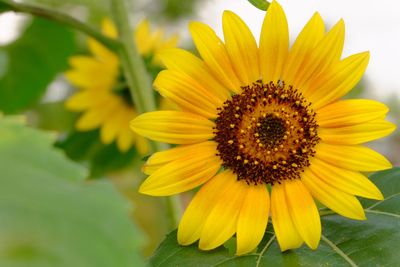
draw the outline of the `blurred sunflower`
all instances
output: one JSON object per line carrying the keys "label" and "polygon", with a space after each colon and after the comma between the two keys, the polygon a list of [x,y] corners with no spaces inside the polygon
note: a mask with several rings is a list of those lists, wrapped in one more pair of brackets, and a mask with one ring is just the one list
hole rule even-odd
{"label": "blurred sunflower", "polygon": [[134,131],[153,140],[181,145],[169,150],[153,154],[144,166],[144,172],[150,175],[141,186],[140,192],[156,196],[176,194],[202,185],[185,211],[178,228],[178,242],[185,246],[199,240],[199,248],[205,250],[215,249],[236,234],[238,255],[253,251],[262,239],[270,214],[278,243],[282,251],[299,247],[305,242],[312,250],[317,248],[321,235],[321,224],[318,210],[313,198],[339,214],[353,219],[364,220],[365,214],[357,196],[375,199],[384,199],[379,189],[360,172],[382,170],[392,167],[387,159],[378,153],[360,144],[389,135],[396,127],[384,119],[389,109],[383,104],[370,100],[339,100],[361,79],[369,60],[369,52],[364,52],[341,59],[344,37],[344,22],[341,20],[327,32],[320,14],[315,13],[303,29],[290,49],[286,16],[280,5],[274,1],[270,6],[263,23],[259,47],[246,24],[234,13],[225,10],[223,17],[224,44],[211,28],[195,21],[189,27],[201,59],[179,48],[161,52],[161,58],[168,69],[159,74],[154,84],[161,94],[175,102],[183,111],[159,111],[142,114],[130,123]]}
{"label": "blurred sunflower", "polygon": [[[134,107],[129,89],[123,76],[118,56],[93,39],[88,39],[88,47],[93,56],[74,56],[70,58],[70,64],[72,68],[65,73],[67,79],[80,90],[69,98],[66,103],[66,107],[70,110],[83,113],[76,122],[76,128],[80,131],[87,131],[100,128],[100,139],[105,144],[110,144],[115,140],[120,151],[125,152],[135,144],[140,154],[145,154],[148,150],[147,141],[142,137],[135,134],[129,128],[129,122],[137,115]],[[165,39],[161,29],[152,32],[148,21],[144,20],[137,27],[135,31],[134,38],[139,52],[145,60],[147,66],[149,70],[155,73],[161,68],[160,61],[155,55],[163,49],[168,48],[175,47],[177,43],[177,36]],[[117,33],[116,29],[110,20],[106,19],[102,21],[102,32],[107,36],[113,38],[117,38]]]}

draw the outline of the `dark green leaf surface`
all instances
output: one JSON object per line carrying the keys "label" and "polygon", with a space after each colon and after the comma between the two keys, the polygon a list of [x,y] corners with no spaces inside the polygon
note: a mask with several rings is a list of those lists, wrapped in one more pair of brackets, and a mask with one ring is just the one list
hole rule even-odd
{"label": "dark green leaf surface", "polygon": [[0,266],[9,267],[78,267],[137,266],[143,265],[138,253],[141,238],[129,218],[129,205],[117,192],[110,183],[103,181],[84,181],[87,171],[78,165],[67,160],[61,152],[52,147],[53,139],[50,135],[26,127],[14,120],[0,118],[0,262]]}
{"label": "dark green leaf surface", "polygon": [[72,132],[63,140],[57,143],[57,146],[65,150],[66,154],[72,159],[79,162],[87,162],[89,165],[91,178],[98,178],[108,174],[109,172],[117,171],[132,165],[135,161],[140,159],[135,148],[133,147],[128,151],[124,153],[120,152],[116,146],[115,142],[109,145],[105,145],[101,142],[100,137],[99,130],[91,130],[93,131],[81,132]]}
{"label": "dark green leaf surface", "polygon": [[330,215],[322,217],[322,223],[323,235],[318,249],[314,252],[304,245],[296,250],[281,253],[270,225],[264,238],[255,252],[251,254],[239,257],[235,257],[227,248],[221,247],[209,252],[199,251],[196,245],[184,247],[178,245],[176,239],[176,230],[167,236],[150,260],[151,266],[264,266],[305,266],[335,266],[400,266],[400,256],[399,252],[400,245],[400,167],[380,172],[371,176],[371,180],[380,188],[386,199],[382,201],[362,201],[368,220],[364,221],[355,221],[336,215]]}
{"label": "dark green leaf surface", "polygon": [[0,110],[9,113],[14,113],[28,108],[38,102],[50,83],[55,78],[57,74],[65,70],[68,66],[67,59],[75,51],[74,36],[71,31],[60,25],[43,19],[35,18],[19,39],[5,47],[0,47],[0,52],[3,58],[7,57],[7,64],[5,72],[1,70],[2,63],[0,62]]}

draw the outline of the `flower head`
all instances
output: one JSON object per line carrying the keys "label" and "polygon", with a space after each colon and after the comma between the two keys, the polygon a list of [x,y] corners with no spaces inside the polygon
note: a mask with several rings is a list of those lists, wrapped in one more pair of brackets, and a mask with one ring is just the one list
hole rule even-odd
{"label": "flower head", "polygon": [[196,22],[190,24],[190,30],[201,59],[183,50],[173,49],[161,52],[161,58],[168,69],[159,74],[154,84],[161,94],[175,102],[183,111],[157,111],[140,115],[130,124],[135,132],[154,140],[181,145],[169,150],[152,154],[143,169],[149,176],[139,189],[142,193],[159,196],[175,194],[202,186],[187,208],[178,228],[178,242],[185,246],[199,240],[199,249],[208,250],[218,247],[236,233],[238,255],[248,253],[256,248],[263,236],[270,216],[281,251],[298,247],[304,243],[313,249],[317,248],[321,235],[320,217],[314,199],[341,215],[358,220],[365,219],[364,211],[356,196],[377,199],[384,198],[379,190],[360,172],[386,169],[392,166],[383,156],[361,144],[388,135],[396,127],[383,119],[388,111],[386,105],[370,100],[340,100],[362,77],[369,60],[369,52],[360,53],[341,59],[344,37],[344,23],[342,19],[326,33],[323,21],[318,13],[311,18],[290,48],[286,16],[280,5],[274,1],[270,6],[263,23],[259,45],[244,22],[234,13],[227,11],[223,14],[224,43],[207,25]]}
{"label": "flower head", "polygon": [[[105,144],[110,144],[115,140],[119,150],[123,152],[128,150],[135,144],[139,152],[143,154],[148,150],[147,145],[147,141],[142,137],[132,132],[129,128],[129,123],[136,115],[130,92],[122,73],[118,57],[95,40],[89,38],[88,45],[92,56],[74,56],[70,58],[71,69],[65,73],[66,78],[74,85],[80,89],[77,93],[70,97],[66,103],[68,109],[82,113],[76,124],[76,128],[81,131],[86,131],[100,128],[100,135],[101,141]],[[144,20],[138,26],[135,31],[135,42],[141,55],[145,58],[150,60],[149,64],[151,68],[160,69],[160,62],[154,55],[163,49],[175,47],[177,40],[175,36],[168,39],[163,38],[163,32],[161,29],[151,33],[148,21]],[[105,19],[102,24],[102,32],[106,35],[112,38],[117,38],[117,33],[116,29],[110,20]]]}

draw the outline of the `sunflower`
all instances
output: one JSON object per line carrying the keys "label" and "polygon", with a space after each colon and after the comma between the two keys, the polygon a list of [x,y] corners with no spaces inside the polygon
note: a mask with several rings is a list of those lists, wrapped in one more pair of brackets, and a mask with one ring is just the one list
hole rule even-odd
{"label": "sunflower", "polygon": [[[130,149],[132,145],[136,145],[139,152],[143,155],[148,150],[147,146],[147,142],[144,138],[133,133],[129,128],[129,122],[137,115],[132,101],[130,92],[122,73],[118,57],[99,43],[93,39],[88,39],[88,47],[93,56],[74,56],[70,58],[70,64],[73,68],[65,73],[66,78],[74,85],[80,89],[77,93],[70,97],[66,103],[66,107],[70,110],[83,113],[76,122],[76,128],[80,131],[86,131],[100,128],[100,139],[105,144],[110,144],[115,140],[120,151],[124,152]],[[139,52],[147,62],[151,69],[157,70],[160,66],[160,60],[154,55],[163,49],[168,48],[175,47],[177,42],[176,35],[166,40],[163,36],[163,31],[159,29],[153,32],[150,31],[149,21],[144,20],[138,26],[135,31],[135,42]],[[113,38],[117,38],[117,33],[116,29],[110,20],[106,19],[102,22],[102,32],[107,36]]]}
{"label": "sunflower", "polygon": [[223,15],[224,44],[209,26],[193,21],[189,27],[195,44],[202,59],[177,48],[161,52],[160,57],[168,69],[161,72],[154,83],[160,94],[172,100],[180,107],[182,111],[159,111],[142,114],[130,123],[134,131],[153,140],[180,145],[171,149],[153,154],[143,167],[145,173],[150,175],[139,188],[141,193],[157,196],[172,195],[201,186],[184,213],[178,228],[178,242],[184,246],[199,241],[199,248],[203,250],[215,249],[236,234],[238,256],[254,250],[262,239],[270,216],[281,251],[297,248],[305,243],[312,249],[317,249],[321,235],[320,216],[314,199],[339,214],[357,220],[365,220],[364,210],[356,196],[374,199],[384,199],[379,189],[361,173],[391,168],[391,164],[380,154],[360,144],[389,135],[396,127],[384,119],[388,109],[384,104],[371,100],[340,100],[362,77],[369,60],[369,52],[364,52],[341,59],[344,37],[344,23],[342,19],[326,33],[320,14],[314,13],[289,50],[288,26],[284,11],[275,0],[270,6],[263,23],[259,46],[245,23],[234,13],[226,10]]}

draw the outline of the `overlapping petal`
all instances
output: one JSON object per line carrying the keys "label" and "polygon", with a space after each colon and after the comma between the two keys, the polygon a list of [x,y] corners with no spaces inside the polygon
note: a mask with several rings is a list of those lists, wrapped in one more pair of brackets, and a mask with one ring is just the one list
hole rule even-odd
{"label": "overlapping petal", "polygon": [[274,231],[276,235],[281,251],[297,248],[301,246],[303,242],[303,240],[299,234],[293,222],[287,200],[284,185],[279,183],[272,186],[271,197],[271,214],[273,225]]}
{"label": "overlapping petal", "polygon": [[303,176],[302,180],[305,185],[312,195],[317,199],[324,205],[339,214],[346,217],[359,220],[364,220],[365,216],[364,211],[360,203],[357,198],[350,194],[344,192],[337,188],[332,186],[316,176],[312,171],[306,171]]}
{"label": "overlapping petal", "polygon": [[317,146],[316,152],[317,150],[316,157],[337,167],[355,171],[364,171],[368,172],[388,169],[392,167],[391,163],[382,155],[367,147],[358,145],[333,145],[322,142]]}
{"label": "overlapping petal", "polygon": [[237,227],[237,231],[236,235],[237,239],[237,254],[240,255],[250,252],[255,249],[262,239],[264,235],[268,221],[270,204],[270,197],[265,185],[261,184],[262,185],[249,185],[239,213]]}
{"label": "overlapping petal", "polygon": [[282,70],[288,54],[289,42],[288,26],[286,16],[281,6],[275,1],[273,1],[270,6],[264,20],[261,32],[260,41],[260,66],[263,82],[268,83],[271,81],[276,82],[281,78]]}
{"label": "overlapping petal", "polygon": [[193,113],[198,114],[207,118],[217,118],[217,108],[221,106],[223,102],[211,91],[206,89],[200,84],[192,78],[178,71],[170,70],[165,70],[159,73],[153,85],[157,88],[161,95],[171,100],[184,110]]}
{"label": "overlapping petal", "polygon": [[317,248],[320,240],[321,234],[321,224],[319,215],[318,210],[315,203],[306,187],[303,184],[301,180],[297,179],[293,180],[287,180],[283,181],[284,190],[287,201],[289,212],[291,216],[293,222],[299,234],[304,241],[310,248],[315,249]]}
{"label": "overlapping petal", "polygon": [[134,131],[141,135],[156,141],[177,144],[190,144],[205,141],[213,137],[213,131],[214,123],[203,117],[191,113],[176,111],[156,111],[142,114],[137,117],[131,122],[131,126]]}
{"label": "overlapping petal", "polygon": [[198,22],[192,22],[189,26],[190,31],[192,35],[193,40],[199,53],[214,75],[219,78],[222,83],[233,92],[240,92],[242,84],[236,75],[233,69],[232,64],[229,57],[224,44],[215,33],[208,25]]}
{"label": "overlapping petal", "polygon": [[245,23],[241,19],[241,18],[231,11],[225,11],[223,15],[223,28],[224,32],[225,46],[233,66],[235,72],[243,84],[249,85],[260,79],[259,65],[257,44],[251,32]]}

